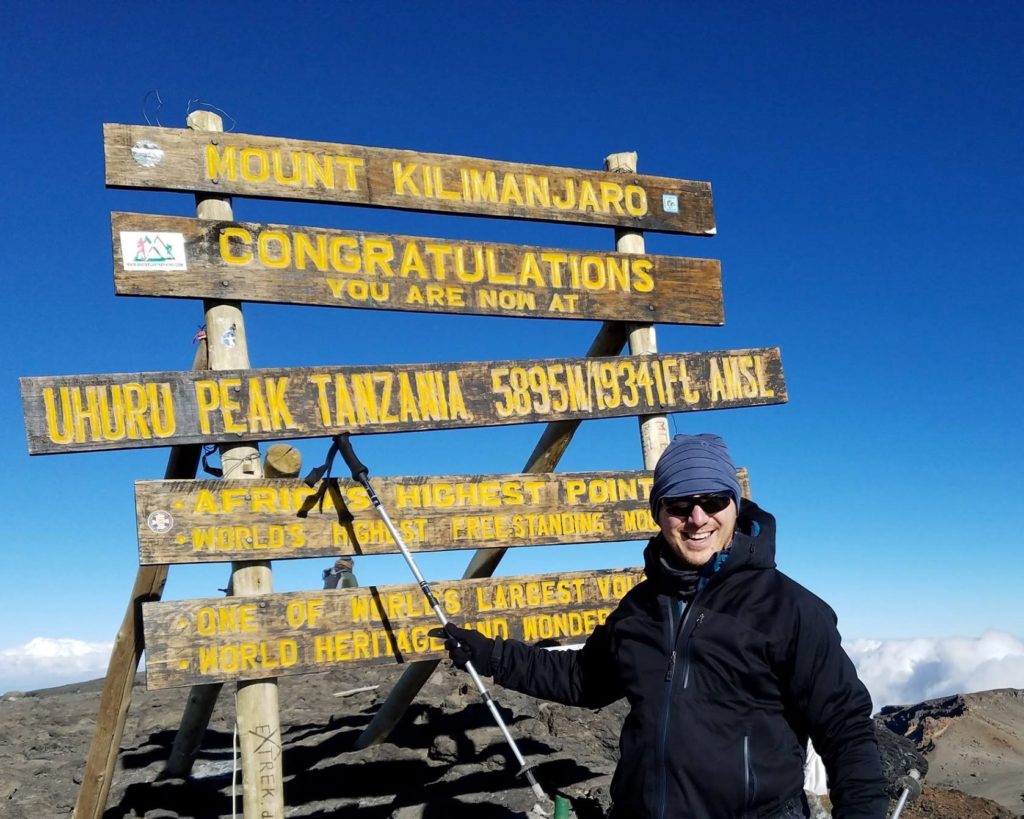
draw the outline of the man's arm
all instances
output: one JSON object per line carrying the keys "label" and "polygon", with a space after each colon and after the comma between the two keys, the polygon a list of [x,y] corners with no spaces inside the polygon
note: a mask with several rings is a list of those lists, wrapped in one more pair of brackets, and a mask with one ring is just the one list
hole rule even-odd
{"label": "man's arm", "polygon": [[590,708],[600,708],[623,697],[623,693],[611,650],[610,627],[607,623],[597,627],[580,650],[546,650],[514,640],[505,641],[495,676],[495,681],[506,687],[537,697],[565,704]]}
{"label": "man's arm", "polygon": [[610,625],[606,623],[594,630],[581,650],[547,650],[516,640],[491,639],[477,632],[459,628],[450,623],[443,629],[435,629],[431,635],[446,639],[446,646],[454,663],[461,669],[469,659],[480,674],[493,677],[500,685],[536,697],[566,704],[599,709],[623,696],[611,649]]}
{"label": "man's arm", "polygon": [[834,613],[827,605],[815,599],[813,605],[799,605],[789,658],[790,670],[788,683],[794,706],[805,720],[815,748],[823,759],[828,776],[834,819],[884,819],[889,806],[871,715],[871,701],[868,692],[857,676],[855,668],[842,647]]}

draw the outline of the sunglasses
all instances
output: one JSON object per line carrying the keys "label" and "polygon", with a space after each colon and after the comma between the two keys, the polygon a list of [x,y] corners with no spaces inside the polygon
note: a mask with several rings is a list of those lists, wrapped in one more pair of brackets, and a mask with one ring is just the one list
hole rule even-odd
{"label": "sunglasses", "polygon": [[710,516],[722,511],[727,508],[733,497],[730,493],[715,493],[717,494],[698,495],[679,498],[673,498],[662,500],[663,507],[670,515],[681,518],[688,518],[696,506],[700,506],[704,513]]}

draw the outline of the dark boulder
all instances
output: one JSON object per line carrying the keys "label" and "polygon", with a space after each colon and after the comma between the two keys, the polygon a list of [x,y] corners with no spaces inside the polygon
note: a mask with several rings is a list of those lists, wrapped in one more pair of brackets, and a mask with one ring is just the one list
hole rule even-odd
{"label": "dark boulder", "polygon": [[912,770],[917,770],[922,780],[928,769],[928,762],[918,750],[913,741],[890,730],[880,719],[875,719],[875,732],[881,759],[883,774],[889,796],[894,799],[898,798],[907,784],[906,779]]}

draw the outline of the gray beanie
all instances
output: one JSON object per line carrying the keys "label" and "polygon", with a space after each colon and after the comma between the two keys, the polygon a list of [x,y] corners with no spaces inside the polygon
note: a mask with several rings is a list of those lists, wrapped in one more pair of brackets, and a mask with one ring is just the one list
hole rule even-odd
{"label": "gray beanie", "polygon": [[697,435],[676,435],[656,464],[650,498],[652,512],[656,519],[660,501],[664,498],[673,498],[701,494],[728,492],[732,494],[738,509],[742,492],[736,474],[736,469],[724,441],[717,435],[706,433]]}

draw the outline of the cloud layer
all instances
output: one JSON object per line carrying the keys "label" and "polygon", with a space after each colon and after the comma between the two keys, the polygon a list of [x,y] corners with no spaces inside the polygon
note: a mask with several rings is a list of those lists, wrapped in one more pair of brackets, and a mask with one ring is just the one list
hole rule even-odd
{"label": "cloud layer", "polygon": [[871,694],[876,711],[886,705],[904,705],[958,693],[968,693],[999,688],[1024,688],[1024,641],[1008,633],[991,630],[976,638],[955,638],[888,640],[857,640],[844,643],[844,647],[856,665],[860,676]]}
{"label": "cloud layer", "polygon": [[[904,640],[855,640],[844,644],[870,692],[876,711],[885,705],[911,704],[941,696],[1000,688],[1024,688],[1024,640],[1004,632],[988,631],[976,638],[908,639]],[[111,642],[88,642],[76,639],[37,637],[22,645],[0,650],[0,692],[44,688],[101,677],[105,674],[112,646]]]}
{"label": "cloud layer", "polygon": [[69,638],[57,638],[37,637],[22,645],[0,650],[0,692],[15,690],[30,690],[92,679],[105,676],[112,646],[112,642],[90,642]]}

